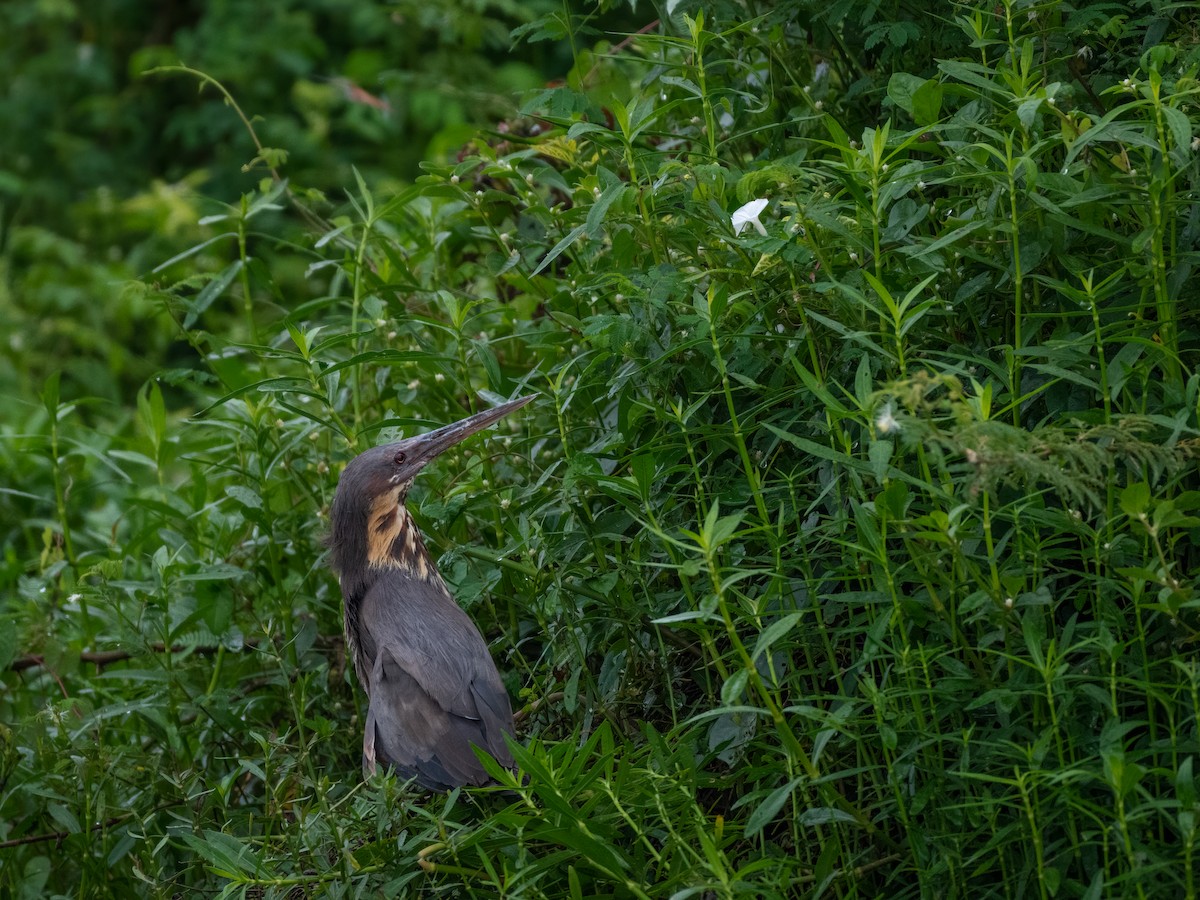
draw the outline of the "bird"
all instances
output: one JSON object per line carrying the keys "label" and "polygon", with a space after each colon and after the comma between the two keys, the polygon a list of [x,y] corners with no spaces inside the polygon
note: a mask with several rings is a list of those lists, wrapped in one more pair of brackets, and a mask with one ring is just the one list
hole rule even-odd
{"label": "bird", "polygon": [[438,455],[529,403],[533,395],[521,397],[424,434],[369,449],[348,462],[340,477],[330,509],[329,561],[342,589],[346,645],[358,678],[368,697],[362,756],[365,777],[389,766],[402,778],[433,792],[487,784],[492,780],[471,748],[479,747],[508,769],[515,763],[504,738],[515,734],[510,698],[479,629],[454,600],[404,502],[417,474]]}

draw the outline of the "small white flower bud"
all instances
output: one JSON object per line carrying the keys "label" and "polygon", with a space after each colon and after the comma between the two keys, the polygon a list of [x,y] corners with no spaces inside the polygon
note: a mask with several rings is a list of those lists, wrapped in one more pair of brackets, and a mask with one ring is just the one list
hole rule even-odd
{"label": "small white flower bud", "polygon": [[890,402],[882,408],[875,421],[876,429],[882,434],[887,434],[901,430],[901,425],[895,417]]}

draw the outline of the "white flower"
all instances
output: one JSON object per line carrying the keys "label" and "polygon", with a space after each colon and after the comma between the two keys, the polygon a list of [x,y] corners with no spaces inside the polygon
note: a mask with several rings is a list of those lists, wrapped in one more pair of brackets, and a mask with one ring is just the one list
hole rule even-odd
{"label": "white flower", "polygon": [[766,236],[767,232],[759,218],[769,203],[769,199],[757,199],[744,204],[732,214],[732,223],[735,235],[740,234],[746,225],[753,225],[760,235]]}
{"label": "white flower", "polygon": [[875,422],[877,430],[882,434],[888,434],[900,430],[900,424],[894,415],[892,406],[889,402],[881,410],[877,417]]}

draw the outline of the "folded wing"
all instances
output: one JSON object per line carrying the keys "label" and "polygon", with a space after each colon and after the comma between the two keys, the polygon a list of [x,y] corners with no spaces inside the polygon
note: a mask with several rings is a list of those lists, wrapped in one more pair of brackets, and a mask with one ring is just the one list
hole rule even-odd
{"label": "folded wing", "polygon": [[471,748],[478,745],[507,767],[514,764],[503,737],[514,732],[510,702],[486,645],[476,627],[451,598],[439,581],[410,581],[402,586],[402,599],[394,579],[376,586],[363,598],[364,622],[371,623],[361,647],[369,665],[365,685],[369,700],[363,750],[364,769],[370,773],[379,765],[392,766],[405,778],[415,777],[427,789],[446,790],[459,785],[481,785],[491,780]]}

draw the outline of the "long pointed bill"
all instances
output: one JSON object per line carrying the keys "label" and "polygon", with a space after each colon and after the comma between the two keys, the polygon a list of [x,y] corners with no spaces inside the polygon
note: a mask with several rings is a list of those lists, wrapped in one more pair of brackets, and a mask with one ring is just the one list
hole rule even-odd
{"label": "long pointed bill", "polygon": [[496,407],[478,413],[454,423],[425,434],[413,437],[400,442],[408,456],[409,463],[423,465],[451,447],[459,443],[468,437],[490,426],[508,414],[528,404],[535,397],[531,395],[513,400]]}

